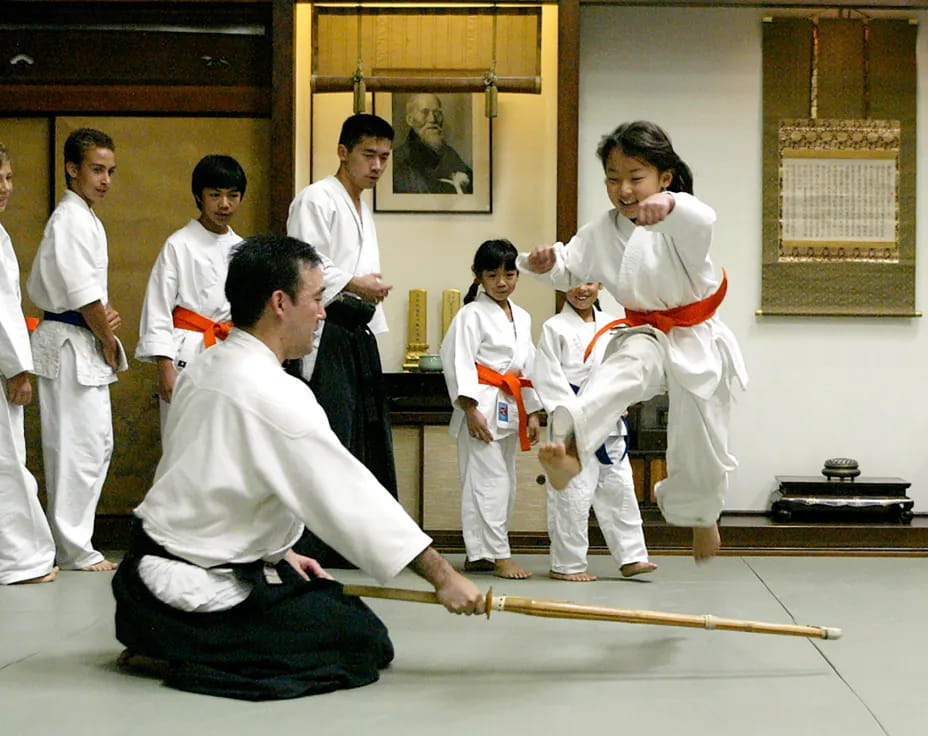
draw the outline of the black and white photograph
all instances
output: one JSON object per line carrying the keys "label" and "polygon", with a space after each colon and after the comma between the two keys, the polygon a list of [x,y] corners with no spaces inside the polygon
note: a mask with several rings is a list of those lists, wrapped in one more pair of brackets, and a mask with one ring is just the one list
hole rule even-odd
{"label": "black and white photograph", "polygon": [[396,132],[391,161],[375,192],[375,211],[414,212],[491,212],[491,171],[490,120],[484,116],[483,95],[418,92],[414,93],[374,94],[374,111],[390,121]]}

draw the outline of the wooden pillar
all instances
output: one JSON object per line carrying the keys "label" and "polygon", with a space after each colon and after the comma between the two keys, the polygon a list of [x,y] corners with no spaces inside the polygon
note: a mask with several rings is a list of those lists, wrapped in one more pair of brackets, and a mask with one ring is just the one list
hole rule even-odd
{"label": "wooden pillar", "polygon": [[580,0],[558,0],[558,62],[557,85],[558,107],[557,130],[557,209],[556,232],[557,238],[566,242],[577,230],[578,173],[577,169],[578,141],[579,56],[580,52],[579,23]]}
{"label": "wooden pillar", "polygon": [[294,60],[295,11],[293,0],[273,0],[271,29],[272,39],[270,163],[269,179],[270,185],[270,208],[269,219],[271,232],[285,233],[289,206],[294,194],[294,144],[295,132],[294,117],[295,95]]}

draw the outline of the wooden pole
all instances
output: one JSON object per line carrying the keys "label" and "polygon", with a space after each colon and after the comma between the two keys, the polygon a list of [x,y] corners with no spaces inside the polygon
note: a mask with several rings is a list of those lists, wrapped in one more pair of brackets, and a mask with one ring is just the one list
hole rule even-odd
{"label": "wooden pole", "polygon": [[[831,640],[840,638],[842,633],[839,628],[773,623],[723,618],[709,615],[680,614],[646,610],[625,609],[553,600],[501,595],[494,598],[491,587],[486,594],[485,610],[488,619],[492,611],[503,611],[541,617],[610,621],[630,623],[675,626],[827,639]],[[345,585],[342,590],[348,595],[433,604],[441,603],[433,592],[370,586]]]}

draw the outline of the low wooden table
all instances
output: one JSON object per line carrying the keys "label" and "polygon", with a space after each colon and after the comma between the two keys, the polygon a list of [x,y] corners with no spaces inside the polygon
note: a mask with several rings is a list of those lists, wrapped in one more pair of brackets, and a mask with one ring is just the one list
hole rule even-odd
{"label": "low wooden table", "polygon": [[900,478],[858,477],[853,479],[839,480],[813,476],[775,476],[779,488],[773,494],[771,513],[774,521],[785,522],[802,518],[832,518],[836,520],[878,520],[908,523],[912,520],[914,501],[904,494],[912,483]]}

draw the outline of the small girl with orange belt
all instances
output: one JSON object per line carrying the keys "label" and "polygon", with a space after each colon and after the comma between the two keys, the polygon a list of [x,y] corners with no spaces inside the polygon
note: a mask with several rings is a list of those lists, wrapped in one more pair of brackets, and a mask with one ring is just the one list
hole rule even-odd
{"label": "small girl with orange belt", "polygon": [[520,448],[525,451],[538,440],[540,404],[526,377],[534,357],[530,315],[510,300],[520,276],[515,264],[518,252],[508,240],[489,240],[477,249],[472,268],[475,278],[461,308],[450,325],[441,348],[442,363],[449,394],[454,408],[449,430],[457,440],[458,463],[462,489],[462,528],[467,555],[465,571],[491,570],[499,577],[517,579],[530,577],[531,573],[512,561],[508,538],[508,523],[516,496],[516,455]]}

